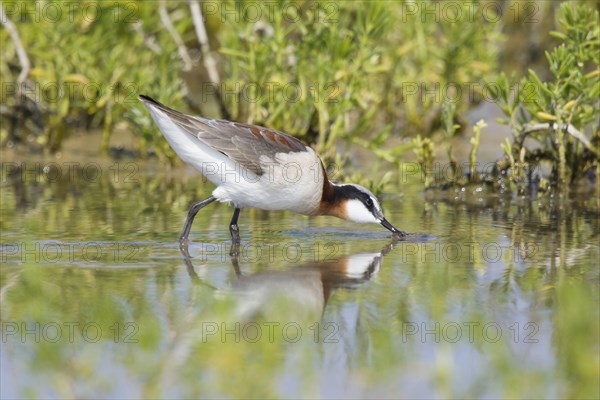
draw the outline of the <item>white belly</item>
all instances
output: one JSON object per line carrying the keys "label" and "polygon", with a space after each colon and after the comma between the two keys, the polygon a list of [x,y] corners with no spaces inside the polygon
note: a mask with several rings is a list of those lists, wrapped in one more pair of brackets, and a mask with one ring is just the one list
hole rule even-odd
{"label": "white belly", "polygon": [[265,172],[260,177],[236,164],[239,173],[222,173],[218,183],[211,179],[218,186],[212,194],[221,202],[232,202],[236,207],[243,208],[251,207],[266,210],[289,210],[308,215],[314,214],[320,204],[324,179],[321,161],[311,148],[309,151],[292,153],[277,153],[275,161],[265,156],[261,157],[261,164]]}

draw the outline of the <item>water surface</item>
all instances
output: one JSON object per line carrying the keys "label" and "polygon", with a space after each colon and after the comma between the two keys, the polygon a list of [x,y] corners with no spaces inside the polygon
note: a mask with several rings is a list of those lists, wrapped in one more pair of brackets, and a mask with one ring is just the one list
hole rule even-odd
{"label": "water surface", "polygon": [[382,203],[388,219],[400,229],[416,233],[405,242],[393,242],[387,230],[377,226],[356,225],[325,217],[311,219],[290,213],[244,210],[240,216],[241,244],[237,258],[231,257],[228,225],[233,209],[216,203],[199,212],[192,230],[189,262],[182,258],[176,242],[188,205],[209,195],[213,187],[182,170],[168,175],[126,161],[95,164],[102,174],[94,176],[92,163],[79,165],[71,175],[60,162],[61,176],[51,175],[51,169],[5,165],[2,176],[1,207],[2,245],[0,279],[2,337],[0,359],[1,394],[3,398],[193,397],[294,398],[300,397],[405,398],[509,397],[514,398],[599,398],[600,370],[598,200],[594,195],[573,202],[557,199],[472,198],[468,202],[450,193],[446,202],[423,195],[419,181],[389,189]]}

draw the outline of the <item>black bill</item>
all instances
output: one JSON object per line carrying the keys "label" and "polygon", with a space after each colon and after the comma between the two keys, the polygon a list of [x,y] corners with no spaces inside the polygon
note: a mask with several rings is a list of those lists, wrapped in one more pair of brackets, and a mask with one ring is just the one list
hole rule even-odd
{"label": "black bill", "polygon": [[406,235],[406,233],[401,231],[396,228],[384,218],[380,221],[380,223],[381,225],[395,234],[400,236],[402,237]]}

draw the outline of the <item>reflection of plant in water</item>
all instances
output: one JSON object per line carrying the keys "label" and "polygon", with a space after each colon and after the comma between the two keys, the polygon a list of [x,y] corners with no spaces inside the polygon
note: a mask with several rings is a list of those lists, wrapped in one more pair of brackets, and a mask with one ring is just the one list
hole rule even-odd
{"label": "reflection of plant in water", "polygon": [[[582,206],[560,211],[549,205],[494,197],[487,206],[432,204],[441,213],[427,229],[437,236],[425,242],[400,242],[385,256],[377,274],[363,276],[355,290],[340,290],[330,297],[321,322],[337,324],[336,343],[324,342],[326,332],[314,343],[315,332],[302,324],[302,339],[295,343],[282,339],[280,324],[276,340],[270,341],[264,324],[261,338],[254,343],[242,337],[254,338],[251,325],[245,334],[230,323],[224,340],[221,321],[236,311],[236,302],[209,288],[191,283],[175,242],[183,215],[192,196],[185,181],[149,174],[136,174],[134,183],[114,182],[112,174],[87,182],[79,170],[74,180],[47,183],[44,175],[27,174],[24,181],[17,176],[1,191],[3,210],[2,228],[11,241],[25,242],[28,250],[41,240],[96,241],[106,244],[121,240],[141,247],[131,264],[110,259],[73,265],[66,255],[64,263],[37,263],[30,251],[25,262],[10,258],[0,269],[1,322],[22,321],[45,324],[59,323],[64,335],[58,342],[36,341],[31,333],[24,344],[16,334],[3,343],[3,355],[15,361],[10,371],[25,372],[14,386],[30,388],[32,379],[39,383],[30,391],[32,398],[55,392],[62,397],[121,397],[126,393],[150,397],[283,397],[287,392],[279,386],[282,375],[291,376],[310,393],[320,393],[326,373],[331,373],[331,360],[340,360],[337,369],[345,381],[360,379],[360,389],[374,388],[373,396],[403,391],[399,376],[424,381],[428,387],[444,386],[449,397],[483,397],[491,392],[506,397],[526,391],[533,397],[543,397],[549,390],[564,398],[597,398],[598,285],[598,269],[588,261],[598,259],[597,226],[588,206],[600,200],[582,197]],[[230,243],[225,226],[231,214],[218,211],[204,218],[201,236],[211,243],[219,242],[218,230],[226,247],[223,254],[203,260],[193,248],[195,272],[209,284],[226,289],[237,277],[227,257]],[[309,265],[290,265],[289,260],[264,258],[260,261],[241,261],[242,272],[257,279],[255,288],[268,283],[270,272],[280,276],[290,271],[313,274],[316,270]],[[340,257],[381,248],[388,240],[355,236],[339,238]],[[281,245],[283,238],[315,243],[313,236],[296,236],[294,230],[281,232],[263,228],[254,239]],[[400,211],[406,221],[419,221],[424,204],[415,185]],[[462,336],[456,344],[444,339],[444,333],[422,335],[425,328],[432,332],[437,321],[443,327],[453,324],[462,327]],[[132,341],[114,340],[115,322],[122,328],[132,321],[139,328]],[[93,322],[104,331],[97,343],[85,342],[79,328]],[[335,283],[347,284],[335,262],[325,262],[320,271]],[[504,334],[495,344],[484,337],[481,329],[488,323],[500,323]],[[523,343],[525,323],[536,323],[538,343]],[[248,223],[280,224],[283,215],[268,215]],[[460,375],[465,358],[473,362],[479,374]],[[289,317],[293,308],[308,306],[294,301],[277,310]],[[330,219],[310,223],[325,228],[328,241],[333,230]],[[74,343],[69,342],[66,323],[78,323]],[[521,340],[514,344],[514,332],[509,328],[519,321]],[[26,212],[18,209],[17,194],[22,192]],[[466,323],[477,324],[471,343]],[[407,324],[420,328],[417,334],[407,335]],[[537,363],[530,360],[541,354],[550,362]],[[208,336],[207,325],[220,330]],[[391,199],[387,206],[397,207],[401,202]],[[496,257],[495,249],[501,249],[502,257]],[[428,394],[417,389],[415,396]],[[487,253],[485,244],[494,244]],[[451,385],[460,380],[460,389]]]}

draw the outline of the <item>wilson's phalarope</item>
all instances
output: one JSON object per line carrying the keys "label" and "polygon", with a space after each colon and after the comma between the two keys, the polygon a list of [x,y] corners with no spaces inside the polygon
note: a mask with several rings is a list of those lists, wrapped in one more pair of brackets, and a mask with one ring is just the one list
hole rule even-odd
{"label": "wilson's phalarope", "polygon": [[198,211],[215,200],[232,203],[235,208],[230,225],[230,232],[234,242],[239,241],[239,229],[237,223],[241,209],[251,207],[264,210],[288,210],[309,216],[328,215],[359,223],[378,223],[400,237],[405,235],[386,220],[376,197],[364,187],[353,184],[334,184],[328,179],[322,162],[314,150],[301,141],[287,134],[271,129],[242,123],[191,116],[176,111],[145,95],[140,95],[139,99],[143,102],[161,131],[177,155],[184,161],[198,170],[217,186],[210,197],[191,206],[180,237],[180,244],[186,243],[193,221]]}

